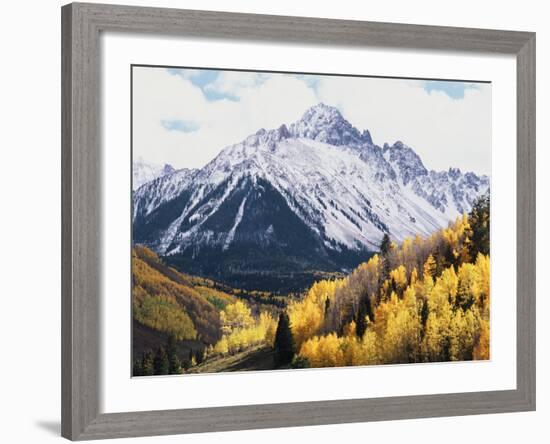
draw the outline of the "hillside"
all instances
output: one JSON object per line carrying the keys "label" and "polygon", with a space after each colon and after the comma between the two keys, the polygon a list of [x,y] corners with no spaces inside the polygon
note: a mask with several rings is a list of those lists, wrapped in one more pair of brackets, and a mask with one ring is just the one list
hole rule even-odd
{"label": "hillside", "polygon": [[[251,305],[234,294],[247,294],[233,289],[234,295],[217,296],[217,300],[226,303],[214,317],[219,327],[216,342],[203,342],[202,347],[182,356],[182,349],[196,347],[196,339],[202,332],[199,326],[196,333],[189,327],[187,317],[193,321],[195,314],[181,305],[181,322],[175,324],[190,335],[174,344],[165,331],[148,329],[136,322],[135,338],[153,347],[156,334],[159,341],[155,359],[151,353],[137,362],[137,374],[187,373],[365,365],[481,360],[490,359],[490,273],[489,240],[490,214],[488,196],[476,201],[471,212],[427,237],[407,238],[400,246],[385,236],[380,246],[380,252],[342,278],[316,281],[300,298],[287,298],[284,306]],[[135,254],[148,260],[152,268],[165,272],[160,278],[148,270],[148,276],[156,276],[157,284],[153,288],[171,288],[174,284],[183,287],[187,296],[194,288],[215,290],[211,281],[182,274],[162,264],[156,255],[145,248],[135,248]],[[214,307],[206,298],[213,296],[204,292],[194,295]],[[147,282],[141,281],[140,288],[151,288],[152,282],[150,277]],[[168,367],[170,355],[177,364],[171,372]],[[138,298],[135,313],[142,316]],[[149,368],[149,373],[143,373],[141,368]],[[180,319],[175,314],[167,319]],[[161,348],[165,342],[168,352]],[[187,363],[179,364],[187,356]]]}
{"label": "hillside", "polygon": [[220,337],[221,329],[219,311],[237,298],[217,289],[212,281],[183,274],[165,265],[153,251],[141,246],[134,246],[132,253],[132,274],[133,348],[134,356],[139,356],[149,349],[153,350],[161,344],[165,344],[169,336],[173,336],[180,346],[182,355],[192,350],[203,350],[206,344],[215,343]]}
{"label": "hillside", "polygon": [[[290,296],[284,299],[264,292],[235,289],[207,279],[182,273],[166,265],[154,252],[143,246],[135,245],[132,251],[132,312],[133,316],[132,347],[135,366],[139,367],[143,360],[152,359],[155,353],[165,352],[170,348],[180,365],[188,368],[202,361],[207,349],[228,340],[225,334],[235,331],[231,341],[248,341],[255,344],[262,342],[266,332],[267,322],[272,323],[272,313],[276,313],[279,307],[285,305]],[[139,375],[143,372],[138,369],[135,375]]]}
{"label": "hillside", "polygon": [[483,360],[490,359],[490,309],[489,198],[482,198],[474,204],[472,212],[459,218],[447,227],[425,238],[417,236],[398,245],[386,239],[381,243],[381,252],[358,267],[344,279],[318,282],[309,290],[303,300],[289,304],[287,308],[295,355],[313,367]]}

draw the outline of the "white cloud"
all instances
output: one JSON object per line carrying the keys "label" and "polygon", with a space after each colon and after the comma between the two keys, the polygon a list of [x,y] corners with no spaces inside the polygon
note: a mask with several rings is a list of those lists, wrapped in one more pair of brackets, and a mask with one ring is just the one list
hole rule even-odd
{"label": "white cloud", "polygon": [[451,166],[482,173],[490,173],[491,121],[491,90],[489,85],[481,84],[476,88],[465,88],[463,99],[454,99],[444,92],[436,91],[426,92],[423,81],[410,81],[395,79],[376,79],[329,77],[323,77],[317,84],[318,95],[321,100],[338,106],[350,122],[361,129],[370,129],[375,143],[381,145],[386,142],[391,144],[399,139],[414,148],[430,169],[443,170]]}
{"label": "white cloud", "polygon": [[[475,89],[466,89],[463,99],[457,100],[440,91],[425,92],[423,82],[404,80],[338,77],[319,77],[316,82],[307,82],[298,76],[241,72],[224,72],[203,88],[236,97],[240,100],[208,100],[199,86],[195,86],[187,75],[175,76],[160,68],[134,68],[134,154],[156,163],[170,163],[176,167],[200,167],[213,158],[223,147],[240,141],[261,128],[272,128],[298,120],[307,108],[320,101],[338,107],[349,121],[359,129],[369,129],[376,143],[402,141],[415,149],[429,168],[442,170],[452,166],[483,173],[490,173],[491,103],[490,86],[482,85]],[[169,120],[194,121],[198,129],[192,132],[167,131],[160,122]]]}
{"label": "white cloud", "polygon": [[[259,129],[277,127],[284,123],[296,120],[303,114],[304,110],[317,102],[314,92],[305,86],[303,82],[291,76],[269,76],[263,82],[247,88],[239,86],[239,101],[223,100],[208,101],[200,88],[184,77],[171,75],[166,70],[157,68],[135,68],[133,74],[134,96],[134,139],[134,157],[142,156],[147,161],[160,164],[169,163],[176,167],[200,167],[210,160],[224,147],[242,140]],[[198,130],[193,132],[169,131],[163,127],[162,121],[177,120],[196,122]]]}
{"label": "white cloud", "polygon": [[268,74],[249,72],[224,71],[220,73],[216,80],[205,87],[206,90],[214,91],[223,94],[227,94],[231,96],[239,98],[244,93],[251,88],[256,87],[260,85],[269,78]]}

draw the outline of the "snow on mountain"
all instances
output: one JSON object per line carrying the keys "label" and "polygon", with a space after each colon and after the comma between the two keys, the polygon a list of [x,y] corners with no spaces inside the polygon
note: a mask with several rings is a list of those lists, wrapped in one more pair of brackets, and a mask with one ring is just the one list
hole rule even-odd
{"label": "snow on mountain", "polygon": [[[174,171],[157,178],[137,190],[134,195],[134,241],[148,245],[161,254],[178,258],[185,266],[196,267],[203,273],[213,258],[234,270],[242,271],[276,257],[293,262],[291,267],[338,269],[347,267],[367,252],[376,251],[385,232],[396,242],[417,234],[428,235],[471,209],[473,201],[489,189],[489,178],[451,168],[444,172],[429,171],[413,149],[400,142],[382,147],[373,144],[370,133],[353,127],[336,108],[320,104],[308,109],[299,121],[269,131],[262,129],[239,143],[226,147],[202,169]],[[254,263],[240,264],[231,250],[247,252],[256,258]]]}
{"label": "snow on mountain", "polygon": [[150,182],[158,177],[166,175],[171,173],[175,171],[173,167],[169,164],[161,165],[154,164],[146,162],[142,157],[133,162],[133,179],[132,184],[133,190],[137,190],[139,188],[144,184]]}

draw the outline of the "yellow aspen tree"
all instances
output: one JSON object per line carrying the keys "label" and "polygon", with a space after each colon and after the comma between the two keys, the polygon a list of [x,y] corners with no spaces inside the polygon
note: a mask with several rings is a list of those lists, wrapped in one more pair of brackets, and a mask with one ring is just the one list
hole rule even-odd
{"label": "yellow aspen tree", "polygon": [[425,263],[423,268],[423,272],[424,276],[430,276],[432,279],[435,278],[437,267],[435,260],[432,254],[430,254],[427,259]]}
{"label": "yellow aspen tree", "polygon": [[490,304],[490,257],[479,253],[476,260],[476,267],[478,274],[478,281],[480,296],[480,307],[484,316],[488,316]]}
{"label": "yellow aspen tree", "polygon": [[458,277],[453,267],[451,266],[443,271],[441,275],[437,280],[436,284],[440,289],[443,292],[447,295],[450,303],[454,305],[458,289]]}
{"label": "yellow aspen tree", "polygon": [[390,279],[394,282],[399,293],[401,294],[404,290],[407,284],[407,271],[405,266],[401,265],[396,268],[390,272]]}
{"label": "yellow aspen tree", "polygon": [[377,336],[375,332],[370,330],[367,330],[364,335],[361,342],[361,353],[359,361],[357,365],[370,365],[379,364],[380,360],[377,351]]}
{"label": "yellow aspen tree", "polygon": [[233,304],[228,304],[220,313],[220,318],[222,325],[222,330],[225,332],[229,332],[234,329],[239,328],[245,328],[254,324],[254,320],[252,316],[250,308],[242,301],[237,301]]}
{"label": "yellow aspen tree", "polygon": [[330,334],[320,337],[314,337],[307,340],[302,346],[298,355],[307,359],[313,367],[330,367],[341,366],[345,364],[344,355],[341,346],[341,339],[334,333],[328,333]]}
{"label": "yellow aspen tree", "polygon": [[417,267],[413,267],[410,278],[410,284],[411,286],[415,286],[416,282],[418,281],[418,272],[416,268]]}
{"label": "yellow aspen tree", "polygon": [[475,344],[473,352],[473,360],[486,360],[490,359],[490,329],[488,320],[482,319],[480,322],[479,335]]}
{"label": "yellow aspen tree", "polygon": [[478,273],[474,264],[467,263],[460,266],[458,272],[458,283],[456,304],[464,309],[468,308],[478,301],[478,297],[476,297],[476,288],[478,280]]}

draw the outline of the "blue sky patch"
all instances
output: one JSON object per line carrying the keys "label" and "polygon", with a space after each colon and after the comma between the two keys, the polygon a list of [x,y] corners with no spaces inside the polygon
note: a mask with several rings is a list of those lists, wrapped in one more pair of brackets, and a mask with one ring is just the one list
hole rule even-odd
{"label": "blue sky patch", "polygon": [[189,133],[199,130],[199,126],[196,122],[184,120],[161,120],[161,124],[166,130],[171,131],[175,131]]}
{"label": "blue sky patch", "polygon": [[433,91],[440,91],[445,93],[451,98],[456,100],[463,99],[466,89],[477,89],[477,84],[455,81],[437,81],[424,81],[424,90],[429,93]]}
{"label": "blue sky patch", "polygon": [[205,98],[209,101],[226,100],[235,101],[239,101],[239,98],[228,93],[218,91],[211,87],[213,83],[217,80],[220,74],[220,71],[214,70],[194,69],[172,68],[168,68],[167,72],[172,75],[176,75],[188,80],[196,87],[200,88]]}
{"label": "blue sky patch", "polygon": [[236,102],[240,100],[239,97],[226,92],[221,92],[213,88],[203,87],[205,88],[201,88],[203,94],[208,101],[227,100]]}
{"label": "blue sky patch", "polygon": [[311,88],[316,94],[317,92],[318,85],[320,81],[320,77],[315,75],[314,75],[297,74],[295,77],[300,80],[301,80],[310,88]]}

